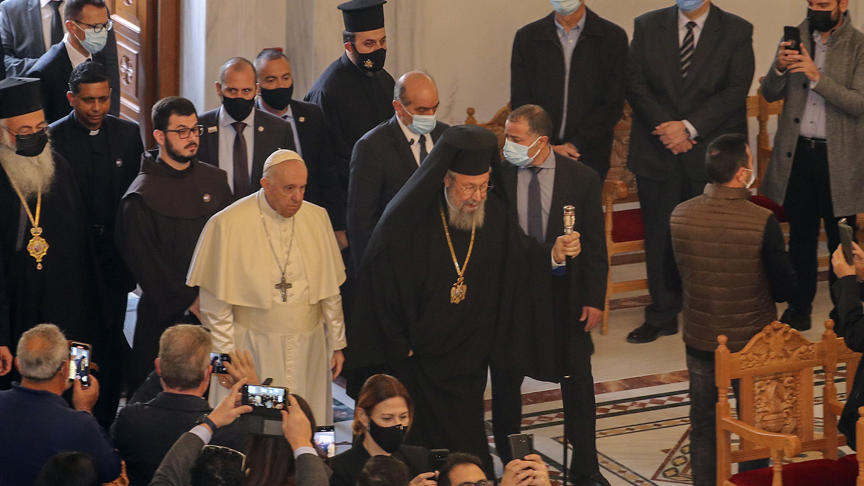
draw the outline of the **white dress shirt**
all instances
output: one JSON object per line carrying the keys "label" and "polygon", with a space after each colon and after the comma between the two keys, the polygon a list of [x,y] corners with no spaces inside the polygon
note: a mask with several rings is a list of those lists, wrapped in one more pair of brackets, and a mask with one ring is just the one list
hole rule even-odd
{"label": "white dress shirt", "polygon": [[[220,107],[218,119],[219,133],[219,146],[218,150],[219,164],[219,168],[223,170],[227,173],[229,187],[234,187],[233,175],[234,165],[233,156],[234,144],[237,132],[232,125],[236,120],[226,113],[224,107]],[[247,125],[244,129],[243,134],[246,142],[247,154],[247,172],[251,175],[255,132],[254,119],[255,111],[254,107],[247,118],[241,121]]]}
{"label": "white dress shirt", "polygon": [[[51,29],[54,10],[49,4],[52,0],[41,0],[41,16],[43,35],[46,52],[52,46],[51,39]],[[58,10],[61,17],[61,21],[65,21],[64,6],[62,3]],[[63,30],[66,32],[64,23]]]}
{"label": "white dress shirt", "polygon": [[[694,53],[699,41],[699,40],[710,10],[710,9],[699,17],[692,21],[696,23],[696,25],[693,29],[694,43]],[[679,36],[679,47],[683,46],[684,39],[688,30],[686,25],[691,21],[679,7],[678,12]],[[690,140],[694,140],[698,135],[698,133],[694,126],[687,120],[681,120],[687,128],[690,134]]]}
{"label": "white dress shirt", "polygon": [[[420,166],[420,154],[419,135],[411,131],[402,121],[397,115],[396,117],[400,127],[408,141],[409,145],[414,156],[415,162]],[[431,151],[434,144],[432,138],[431,133],[425,135],[425,142],[427,153],[427,156]]]}
{"label": "white dress shirt", "polygon": [[63,38],[63,42],[66,48],[70,61],[72,65],[73,69],[84,62],[92,59],[91,55],[84,55],[79,52],[71,43],[69,39],[69,33],[66,33]]}

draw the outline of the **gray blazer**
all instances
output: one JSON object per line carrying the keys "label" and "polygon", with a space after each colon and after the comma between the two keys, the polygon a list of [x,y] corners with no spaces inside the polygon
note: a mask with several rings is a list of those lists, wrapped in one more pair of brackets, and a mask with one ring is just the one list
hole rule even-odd
{"label": "gray blazer", "polygon": [[[829,37],[826,62],[821,78],[813,90],[826,100],[826,135],[833,207],[835,216],[846,216],[864,212],[864,164],[861,159],[864,148],[864,34],[855,29],[847,16],[842,25]],[[763,194],[779,204],[784,202],[800,129],[800,121],[803,114],[810,87],[809,79],[802,73],[787,73],[782,76],[776,74],[773,62],[761,86],[762,94],[770,102],[785,99],[774,142],[774,150],[761,187]],[[801,37],[806,47],[811,36],[806,19],[799,27]]]}
{"label": "gray blazer", "polygon": [[[163,460],[150,483],[150,486],[189,486],[191,479],[190,471],[205,444],[201,438],[190,432],[186,432],[177,440]],[[296,486],[329,486],[329,478],[332,473],[320,457],[312,454],[302,454],[296,460],[295,470]]]}
{"label": "gray blazer", "polygon": [[[0,38],[2,42],[4,54],[4,63],[7,76],[26,76],[38,59],[47,52],[44,43],[41,14],[41,0],[0,0]],[[110,79],[109,84],[112,89],[110,115],[119,116],[121,88],[119,73],[119,62],[115,32],[111,30],[109,34],[106,46],[94,59],[103,63],[109,73]]]}

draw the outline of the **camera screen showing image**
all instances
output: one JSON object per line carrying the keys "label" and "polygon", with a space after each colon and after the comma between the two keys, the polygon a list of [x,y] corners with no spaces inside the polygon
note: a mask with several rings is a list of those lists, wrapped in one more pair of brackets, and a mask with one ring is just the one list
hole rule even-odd
{"label": "camera screen showing image", "polygon": [[334,426],[318,426],[314,435],[314,442],[318,448],[326,453],[328,457],[332,457],[336,454],[335,435]]}
{"label": "camera screen showing image", "polygon": [[278,415],[281,410],[286,410],[286,406],[288,392],[287,388],[255,385],[245,385],[242,400],[242,404],[253,406],[253,412]]}
{"label": "camera screen showing image", "polygon": [[224,365],[225,362],[231,362],[230,356],[228,354],[220,353],[210,353],[211,359],[210,363],[213,368],[212,373],[217,374],[228,374],[227,370]]}
{"label": "camera screen showing image", "polygon": [[90,346],[82,343],[73,343],[70,348],[69,380],[80,380],[82,385],[86,387],[89,383],[90,353]]}

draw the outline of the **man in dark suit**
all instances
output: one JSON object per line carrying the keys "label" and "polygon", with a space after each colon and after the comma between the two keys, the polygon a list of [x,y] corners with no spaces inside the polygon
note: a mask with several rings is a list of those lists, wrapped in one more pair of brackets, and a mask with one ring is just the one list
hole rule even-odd
{"label": "man in dark suit", "polygon": [[582,3],[574,10],[559,3],[553,13],[521,28],[515,35],[511,60],[511,107],[515,109],[526,104],[540,105],[553,120],[552,145],[556,152],[582,162],[597,171],[602,182],[609,170],[615,124],[620,120],[624,104],[628,38],[623,29],[597,15]]}
{"label": "man in dark suit", "polygon": [[438,90],[433,79],[424,73],[416,71],[404,74],[395,85],[393,105],[395,110],[394,116],[367,133],[355,145],[351,158],[348,200],[348,225],[353,261],[359,264],[372,233],[386,206],[417,169],[448,125],[436,120],[436,115],[439,104]]}
{"label": "man in dark suit", "polygon": [[68,102],[73,106],[73,113],[51,124],[50,131],[54,149],[67,160],[72,169],[82,194],[98,259],[98,265],[105,288],[103,303],[106,309],[105,344],[97,350],[101,369],[101,395],[100,406],[107,426],[115,415],[121,389],[124,356],[129,349],[123,334],[128,292],[135,290],[135,281],[114,244],[114,226],[121,199],[139,171],[141,157],[144,151],[138,124],[107,115],[110,99],[109,77],[102,65],[94,61],[81,64],[73,70],[69,83]]}
{"label": "man in dark suit", "polygon": [[293,133],[288,122],[254,107],[257,90],[257,73],[252,63],[245,58],[235,57],[225,62],[220,69],[220,80],[216,84],[217,93],[223,102],[221,107],[204,113],[198,120],[204,129],[200,139],[199,160],[221,168],[227,173],[229,184],[232,188],[235,199],[239,199],[259,190],[265,160],[278,149],[295,149]]}
{"label": "man in dark suit", "polygon": [[678,5],[650,12],[637,18],[629,54],[627,97],[633,109],[631,136],[627,166],[637,177],[639,198],[645,231],[645,247],[648,283],[652,302],[645,310],[645,322],[626,337],[629,343],[651,342],[662,336],[677,333],[677,317],[682,305],[680,282],[672,255],[669,220],[672,211],[679,203],[701,194],[706,183],[710,182],[705,165],[705,149],[715,138],[728,133],[747,133],[746,102],[755,69],[752,42],[752,24],[711,4],[710,0],[677,0]]}
{"label": "man in dark suit", "polygon": [[304,196],[304,200],[323,207],[327,210],[341,249],[347,247],[346,226],[345,220],[346,202],[339,182],[337,169],[330,147],[326,124],[320,109],[317,105],[293,99],[293,76],[290,62],[283,53],[275,49],[264,49],[256,58],[254,63],[258,78],[260,96],[255,107],[281,118],[291,125],[292,133],[297,152],[305,161],[308,172],[308,180]]}
{"label": "man in dark suit", "polygon": [[[5,69],[8,76],[23,76],[31,71],[37,60],[45,54],[52,46],[62,42],[65,32],[64,21],[70,18],[65,10],[70,8],[79,10],[83,4],[102,8],[106,7],[103,0],[69,0],[65,1],[45,0],[6,0],[0,4],[0,38],[3,44]],[[116,39],[113,30],[109,30],[106,45],[96,58],[108,69],[110,75],[111,99],[110,113],[115,116],[119,116],[120,108],[120,79]],[[77,29],[73,29],[74,35],[81,37],[86,35]],[[81,24],[82,29],[93,29],[91,27]],[[67,90],[63,89],[62,94]]]}
{"label": "man in dark suit", "polygon": [[[209,385],[212,368],[210,361],[212,338],[208,331],[198,325],[183,324],[167,328],[160,338],[159,355],[155,362],[156,370],[161,379],[163,390],[149,401],[131,404],[123,408],[111,428],[111,436],[126,465],[130,486],[145,486],[150,483],[160,463],[172,446],[182,434],[192,428],[200,418],[211,412],[211,408],[203,396]],[[231,426],[218,430],[214,438],[214,443],[242,450],[245,439],[237,426]]]}
{"label": "man in dark suit", "polygon": [[[601,320],[606,290],[608,267],[600,181],[595,171],[583,164],[553,151],[549,141],[554,137],[553,123],[547,113],[538,105],[525,105],[511,112],[505,126],[506,144],[504,150],[506,161],[501,163],[502,175],[509,201],[514,201],[520,226],[525,233],[543,243],[553,244],[564,231],[562,208],[569,204],[575,208],[574,231],[580,234],[582,253],[550,274],[553,309],[548,310],[559,348],[545,350],[544,358],[561,363],[553,379],[560,381],[565,414],[565,433],[573,448],[570,482],[577,486],[609,485],[599,470],[595,439],[595,403],[590,357],[594,350],[590,332]],[[493,429],[497,449],[504,463],[516,458],[510,457],[508,435],[521,433],[521,387],[523,376],[521,370],[505,369],[500,363],[492,368],[492,397]]]}

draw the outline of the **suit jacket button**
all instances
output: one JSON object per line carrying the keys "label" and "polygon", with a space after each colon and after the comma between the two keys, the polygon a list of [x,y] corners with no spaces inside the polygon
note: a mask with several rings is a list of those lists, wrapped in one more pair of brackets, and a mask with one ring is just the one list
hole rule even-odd
{"label": "suit jacket button", "polygon": [[805,89],[808,89],[809,88],[809,84],[808,83],[804,83],[803,85],[802,83],[802,87]]}
{"label": "suit jacket button", "polygon": [[800,120],[799,118],[795,118],[794,121],[794,123],[798,124],[799,122],[800,124]]}
{"label": "suit jacket button", "polygon": [[121,167],[123,165],[123,161],[121,159],[117,159],[116,162],[115,161],[117,167]]}
{"label": "suit jacket button", "polygon": [[792,153],[791,152],[787,152],[786,156],[789,158],[793,157],[792,156]]}

